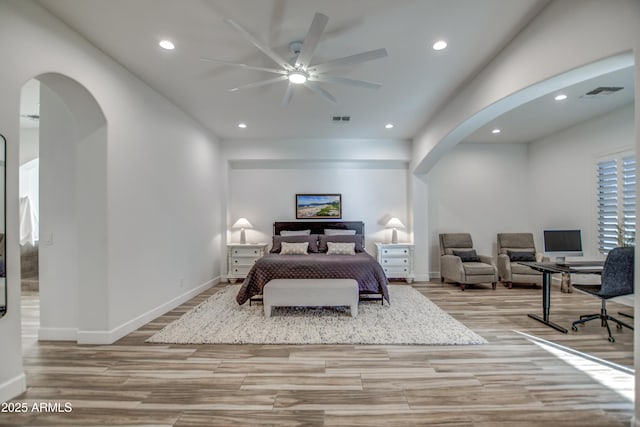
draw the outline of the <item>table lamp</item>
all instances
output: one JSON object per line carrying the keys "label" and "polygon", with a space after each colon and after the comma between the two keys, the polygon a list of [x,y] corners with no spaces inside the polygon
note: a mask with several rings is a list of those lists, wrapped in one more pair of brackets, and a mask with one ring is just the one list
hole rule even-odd
{"label": "table lamp", "polygon": [[245,218],[239,218],[232,226],[232,228],[236,229],[240,228],[241,230],[240,239],[240,243],[242,244],[246,244],[246,240],[245,231],[246,228],[253,228],[252,224]]}
{"label": "table lamp", "polygon": [[403,223],[398,219],[399,218],[393,217],[386,223],[385,227],[388,228],[392,228],[392,239],[391,243],[398,243],[397,238],[397,229],[400,228],[404,228],[404,227]]}

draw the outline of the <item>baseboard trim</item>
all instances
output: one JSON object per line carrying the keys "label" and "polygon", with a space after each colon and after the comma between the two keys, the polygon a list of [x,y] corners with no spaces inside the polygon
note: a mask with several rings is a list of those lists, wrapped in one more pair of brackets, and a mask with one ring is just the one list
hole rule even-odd
{"label": "baseboard trim", "polygon": [[414,280],[417,282],[425,282],[429,281],[429,275],[427,274],[415,274]]}
{"label": "baseboard trim", "polygon": [[26,377],[24,373],[23,373],[1,384],[0,385],[0,402],[6,402],[12,399],[26,391]]}
{"label": "baseboard trim", "polygon": [[218,276],[189,291],[188,291],[157,307],[108,331],[85,331],[81,330],[77,332],[77,344],[104,345],[111,344],[123,337],[183,303],[220,282],[220,276]]}
{"label": "baseboard trim", "polygon": [[78,336],[78,330],[74,328],[42,328],[42,327],[38,329],[38,341],[76,341]]}

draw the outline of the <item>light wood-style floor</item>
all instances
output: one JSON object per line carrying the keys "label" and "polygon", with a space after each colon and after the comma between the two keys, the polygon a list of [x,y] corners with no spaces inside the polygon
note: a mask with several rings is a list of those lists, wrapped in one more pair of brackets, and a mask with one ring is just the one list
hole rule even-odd
{"label": "light wood-style floor", "polygon": [[[184,426],[283,425],[418,426],[626,426],[633,415],[633,402],[515,331],[521,331],[631,368],[633,361],[633,331],[615,331],[616,343],[607,342],[605,330],[596,321],[566,336],[527,317],[526,313],[541,311],[541,290],[525,287],[503,288],[500,284],[495,292],[487,285],[460,291],[455,285],[433,282],[412,285],[445,310],[489,341],[487,345],[460,346],[260,345],[172,345],[144,344],[145,339],[224,286],[213,288],[110,346],[91,346],[57,342],[37,342],[27,336],[24,359],[28,390],[11,403],[21,404],[71,402],[72,412],[40,413],[29,410],[23,414],[0,413],[0,425],[120,426],[127,425]],[[564,294],[554,289],[552,297],[552,320],[568,327],[580,314],[599,311],[599,300],[579,293]],[[609,304],[611,313],[632,310],[619,304]]]}

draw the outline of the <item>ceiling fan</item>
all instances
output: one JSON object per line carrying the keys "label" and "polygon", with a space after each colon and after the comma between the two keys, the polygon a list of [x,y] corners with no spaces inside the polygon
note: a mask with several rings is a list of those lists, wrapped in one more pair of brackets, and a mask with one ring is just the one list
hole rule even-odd
{"label": "ceiling fan", "polygon": [[259,81],[236,87],[228,91],[236,91],[258,87],[285,81],[289,82],[282,101],[283,105],[288,104],[293,96],[294,88],[299,85],[303,85],[332,103],[337,103],[337,99],[332,94],[322,87],[321,83],[333,83],[370,89],[379,89],[382,84],[328,74],[326,72],[339,68],[358,64],[387,56],[387,50],[383,48],[368,51],[318,64],[311,64],[312,58],[329,18],[324,14],[316,13],[306,36],[303,41],[293,41],[289,46],[294,57],[288,62],[260,41],[247,30],[231,19],[225,19],[225,23],[231,26],[256,47],[276,63],[281,68],[273,68],[259,67],[210,58],[200,58],[204,60],[230,66],[278,74],[278,76],[267,80]]}

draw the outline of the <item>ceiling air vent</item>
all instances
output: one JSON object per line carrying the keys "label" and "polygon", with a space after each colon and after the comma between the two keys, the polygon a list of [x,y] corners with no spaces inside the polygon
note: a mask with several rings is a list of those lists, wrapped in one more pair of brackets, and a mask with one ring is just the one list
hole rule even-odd
{"label": "ceiling air vent", "polygon": [[346,116],[334,115],[332,116],[331,117],[331,121],[335,123],[345,122],[349,122],[351,118],[350,116]]}
{"label": "ceiling air vent", "polygon": [[585,94],[587,96],[603,96],[612,94],[621,90],[625,88],[624,87],[616,86],[601,86],[590,91]]}

